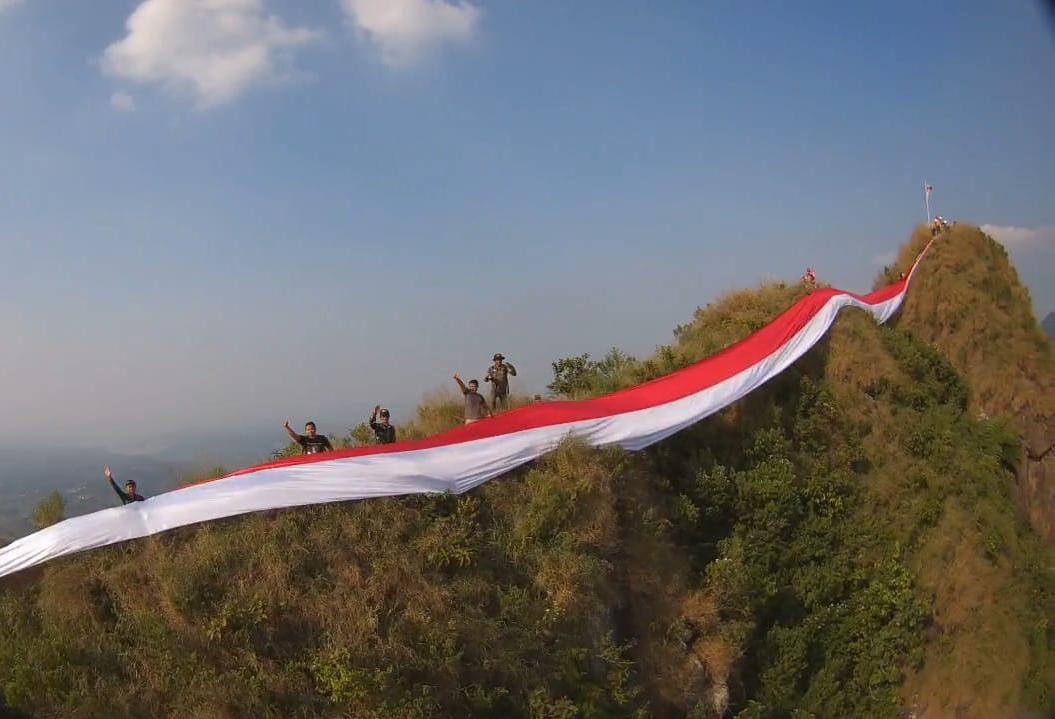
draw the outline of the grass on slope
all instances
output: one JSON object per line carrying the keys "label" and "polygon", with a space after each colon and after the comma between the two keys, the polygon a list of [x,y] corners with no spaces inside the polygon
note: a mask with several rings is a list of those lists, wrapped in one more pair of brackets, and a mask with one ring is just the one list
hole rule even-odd
{"label": "grass on slope", "polygon": [[[1055,451],[1036,461],[1055,440],[1055,350],[1035,318],[1029,293],[1019,280],[1004,248],[976,227],[962,224],[939,236],[922,266],[898,324],[945,354],[971,387],[971,410],[980,416],[1010,416],[1024,442],[1018,469],[1018,500],[1036,529],[1050,541],[1055,540]],[[904,267],[930,237],[921,228],[901,253],[897,266]]]}
{"label": "grass on slope", "polygon": [[[709,686],[723,652],[706,639],[708,610],[682,591],[686,570],[667,544],[652,538],[660,526],[648,508],[656,504],[633,459],[621,452],[594,452],[571,443],[514,479],[489,484],[471,496],[391,499],[262,514],[201,526],[51,564],[32,588],[0,596],[0,683],[6,703],[38,716],[305,716],[407,717],[448,716],[632,716],[646,705],[644,672],[679,701],[686,685],[666,686],[676,678],[698,693]],[[693,621],[695,639],[667,640],[669,625],[686,626]],[[635,624],[656,633],[635,647],[625,637]]]}
{"label": "grass on slope", "polygon": [[[917,274],[898,325],[912,331],[921,341],[938,346],[972,387],[972,407],[991,416],[1001,414],[1030,420],[1055,418],[1055,350],[1037,322],[1028,290],[1024,287],[1003,246],[971,225],[959,225],[940,235]],[[931,236],[921,227],[901,251],[894,267],[899,270],[907,267]]]}
{"label": "grass on slope", "polygon": [[[0,698],[32,716],[571,717],[635,716],[752,717],[1014,716],[1017,711],[1052,709],[1050,559],[1013,509],[1014,433],[1003,419],[979,419],[970,407],[971,383],[927,343],[909,332],[878,328],[862,313],[850,312],[838,322],[829,341],[749,398],[643,453],[590,450],[572,443],[534,465],[461,497],[416,497],[266,513],[197,527],[49,564],[35,579],[9,584],[0,594]],[[712,353],[758,329],[807,291],[801,285],[772,284],[723,297],[676,330],[676,341],[642,362],[615,351],[597,362],[582,356],[555,362],[555,387],[574,396],[590,396],[652,378]],[[456,402],[426,402],[406,436],[440,431],[458,420]]]}

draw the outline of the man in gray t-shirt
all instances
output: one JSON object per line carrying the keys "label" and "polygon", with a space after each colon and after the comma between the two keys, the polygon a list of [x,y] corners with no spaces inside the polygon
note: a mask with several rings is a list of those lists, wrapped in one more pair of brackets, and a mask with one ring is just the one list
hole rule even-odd
{"label": "man in gray t-shirt", "polygon": [[478,381],[474,379],[469,381],[468,385],[464,383],[459,374],[456,373],[452,376],[459,386],[465,398],[465,416],[464,420],[465,424],[473,423],[483,418],[493,416],[484,398],[478,391],[479,385]]}

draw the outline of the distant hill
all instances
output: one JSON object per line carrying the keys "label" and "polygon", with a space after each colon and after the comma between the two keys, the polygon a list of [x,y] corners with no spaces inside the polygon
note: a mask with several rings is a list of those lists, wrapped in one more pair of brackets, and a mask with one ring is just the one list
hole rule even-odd
{"label": "distant hill", "polygon": [[140,453],[162,461],[182,466],[210,466],[221,465],[231,468],[243,467],[260,461],[273,451],[283,449],[288,443],[288,438],[279,424],[266,428],[234,428],[203,432],[184,432],[156,438],[143,447]]}
{"label": "distant hill", "polygon": [[134,478],[144,494],[155,494],[178,487],[178,470],[173,464],[146,457],[133,457],[98,449],[65,450],[61,448],[29,449],[0,447],[0,536],[17,537],[34,530],[30,517],[35,506],[50,492],[57,490],[65,497],[67,517],[114,505],[118,501],[102,474],[103,465],[112,465],[119,480]]}
{"label": "distant hill", "polygon": [[96,448],[79,449],[49,448],[42,450],[0,446],[0,539],[22,536],[34,529],[29,516],[43,497],[57,489],[66,499],[66,516],[74,516],[112,505],[117,501],[102,475],[103,465],[111,465],[120,481],[129,478],[137,480],[140,491],[149,496],[175,488],[182,479],[216,467],[239,468],[266,459],[271,452],[287,445],[286,436],[279,430],[235,430],[198,434],[186,433],[155,439],[152,446],[143,445],[141,455],[129,455]]}
{"label": "distant hill", "polygon": [[[569,440],[545,458],[460,496],[410,496],[272,511],[189,527],[59,560],[0,581],[0,707],[35,717],[482,717],[670,717],[779,719],[785,717],[961,719],[1055,716],[1055,556],[1036,530],[1046,528],[1049,460],[1030,461],[1024,448],[1040,439],[1053,396],[1052,344],[1045,340],[1006,254],[975,228],[962,225],[939,239],[921,268],[896,326],[878,326],[862,311],[845,310],[826,339],[784,373],[740,402],[642,452],[591,449]],[[698,310],[653,357],[558,358],[554,388],[569,397],[590,397],[651,380],[721,350],[768,323],[809,291],[794,281],[733,292]],[[399,428],[403,438],[423,437],[458,425],[461,410],[455,400],[435,399]],[[930,237],[924,230],[914,235],[889,273],[896,278]]]}
{"label": "distant hill", "polygon": [[1048,314],[1042,322],[1042,326],[1049,338],[1055,341],[1055,311]]}

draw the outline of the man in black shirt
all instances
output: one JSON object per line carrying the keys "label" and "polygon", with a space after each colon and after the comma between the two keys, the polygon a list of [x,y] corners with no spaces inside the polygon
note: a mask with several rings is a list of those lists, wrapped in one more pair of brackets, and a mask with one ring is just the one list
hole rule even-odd
{"label": "man in black shirt", "polygon": [[112,471],[109,466],[104,466],[104,473],[114,491],[119,497],[124,505],[134,502],[138,502],[145,501],[145,498],[138,494],[136,490],[138,485],[132,480],[125,481],[125,491],[122,491],[114,480]]}
{"label": "man in black shirt", "polygon": [[[382,408],[378,404],[374,409],[371,417],[369,421],[369,426],[374,431],[378,444],[388,444],[396,442],[396,428],[390,424],[390,414],[388,408]],[[380,414],[380,422],[377,421]]]}
{"label": "man in black shirt", "polygon": [[316,424],[312,421],[308,421],[305,425],[305,435],[301,435],[295,432],[291,428],[288,420],[284,423],[284,428],[292,440],[301,446],[303,455],[314,454],[333,450],[332,445],[326,436],[317,433]]}

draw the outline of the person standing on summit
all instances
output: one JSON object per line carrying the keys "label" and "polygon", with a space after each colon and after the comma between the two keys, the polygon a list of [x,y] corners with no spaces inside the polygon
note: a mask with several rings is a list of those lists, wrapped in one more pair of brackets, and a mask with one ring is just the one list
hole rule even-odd
{"label": "person standing on summit", "polygon": [[[388,409],[377,405],[374,409],[368,423],[375,435],[378,444],[390,444],[396,442],[396,428],[390,422],[390,413]],[[377,420],[380,415],[380,421]]]}
{"label": "person standing on summit", "polygon": [[121,490],[115,481],[111,468],[108,466],[104,466],[104,473],[114,491],[119,497],[124,505],[131,503],[145,501],[145,498],[137,493],[137,487],[136,482],[130,479],[125,481],[125,491]]}
{"label": "person standing on summit", "polygon": [[477,380],[473,379],[466,384],[462,379],[459,374],[455,373],[453,377],[464,395],[465,403],[465,407],[464,424],[470,424],[484,418],[492,416],[492,412],[488,407],[487,403],[483,396],[478,392],[479,385]]}
{"label": "person standing on summit", "polygon": [[303,454],[307,455],[334,450],[328,438],[324,435],[318,434],[316,426],[313,421],[308,421],[305,425],[305,435],[301,435],[293,431],[288,420],[284,424],[284,428],[292,440],[301,446]]}
{"label": "person standing on summit", "polygon": [[489,367],[484,381],[491,383],[492,410],[498,411],[500,404],[503,410],[509,408],[509,376],[517,376],[517,371],[512,364],[504,362],[505,358],[501,353],[496,353],[493,357],[493,365]]}

